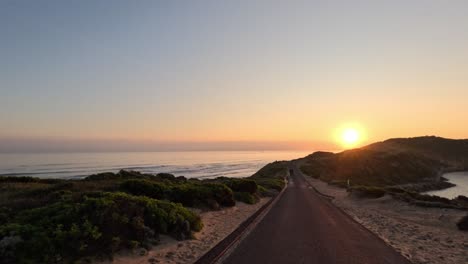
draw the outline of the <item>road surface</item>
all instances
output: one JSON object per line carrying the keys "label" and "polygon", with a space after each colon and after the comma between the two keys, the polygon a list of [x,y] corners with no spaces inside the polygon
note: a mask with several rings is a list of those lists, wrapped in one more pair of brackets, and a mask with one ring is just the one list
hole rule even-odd
{"label": "road surface", "polygon": [[312,263],[328,264],[341,263],[372,264],[389,263],[393,264],[404,263],[409,263],[406,259],[365,228],[355,222],[308,186],[300,171],[295,166],[288,185],[281,198],[254,229],[240,244],[224,262],[229,264],[252,263],[258,264],[265,263]]}

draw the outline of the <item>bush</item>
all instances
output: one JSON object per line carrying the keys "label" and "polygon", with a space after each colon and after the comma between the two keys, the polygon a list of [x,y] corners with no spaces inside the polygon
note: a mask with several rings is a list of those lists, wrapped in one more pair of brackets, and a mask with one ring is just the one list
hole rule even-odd
{"label": "bush", "polygon": [[100,173],[91,175],[86,177],[84,180],[92,181],[105,180],[112,180],[119,179],[120,177],[120,176],[111,172],[106,172],[104,173]]}
{"label": "bush", "polygon": [[226,185],[218,183],[209,183],[174,180],[174,182],[167,181],[165,182],[159,182],[147,180],[128,180],[123,182],[120,186],[122,191],[135,195],[147,196],[152,198],[163,199],[182,204],[189,207],[206,206],[210,208],[218,208],[213,202],[214,201],[222,206],[233,206],[235,203],[232,190],[227,187]]}
{"label": "bush", "polygon": [[351,193],[353,193],[360,197],[371,198],[379,198],[385,195],[386,192],[385,191],[383,188],[367,186],[354,186],[349,189]]}
{"label": "bush", "polygon": [[155,176],[162,179],[171,180],[175,180],[176,178],[173,174],[167,173],[159,173]]}
{"label": "bush", "polygon": [[235,191],[234,196],[237,201],[245,202],[243,203],[249,204],[253,204],[257,202],[258,200],[255,196],[250,193],[246,192],[236,192]]}
{"label": "bush", "polygon": [[463,195],[458,195],[455,199],[460,201],[467,202],[468,202],[468,197],[467,197]]}
{"label": "bush", "polygon": [[0,241],[10,240],[15,236],[17,242],[7,247],[0,248],[0,258],[7,263],[39,263],[72,262],[86,256],[93,256],[112,253],[118,249],[131,247],[135,241],[142,245],[150,243],[159,234],[169,234],[176,236],[181,233],[187,233],[186,225],[190,226],[188,232],[201,230],[202,226],[199,216],[177,204],[152,199],[145,197],[138,197],[120,193],[102,193],[92,197],[84,196],[77,200],[69,200],[55,203],[44,207],[23,211],[7,224],[0,227]]}
{"label": "bush", "polygon": [[227,185],[232,191],[237,192],[244,192],[252,194],[256,193],[258,189],[258,185],[257,184],[254,180],[248,179],[228,179],[223,181],[223,183]]}
{"label": "bush", "polygon": [[457,226],[459,230],[466,231],[468,231],[468,215],[467,215],[461,219],[457,222]]}
{"label": "bush", "polygon": [[124,191],[134,195],[139,195],[146,196],[157,199],[164,199],[166,194],[164,193],[168,191],[168,187],[161,183],[153,182],[146,180],[128,180],[121,183],[120,188]]}
{"label": "bush", "polygon": [[224,184],[214,183],[197,184],[191,183],[186,183],[172,186],[168,199],[172,201],[182,203],[183,205],[192,207],[198,205],[208,205],[212,204],[212,200],[216,201],[219,205],[224,206],[234,206],[235,202],[232,190],[225,185]]}
{"label": "bush", "polygon": [[281,191],[284,188],[285,184],[284,180],[281,178],[255,178],[254,181],[260,186],[261,186],[266,189],[272,189],[277,191]]}
{"label": "bush", "polygon": [[278,191],[271,189],[267,189],[264,187],[259,185],[258,190],[259,195],[262,197],[274,197],[277,193],[278,195]]}

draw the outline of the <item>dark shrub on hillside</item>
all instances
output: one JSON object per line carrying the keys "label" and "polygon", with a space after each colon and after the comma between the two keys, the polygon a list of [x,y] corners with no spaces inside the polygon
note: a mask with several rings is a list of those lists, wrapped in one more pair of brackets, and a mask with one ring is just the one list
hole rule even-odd
{"label": "dark shrub on hillside", "polygon": [[152,198],[161,199],[165,199],[165,192],[168,192],[168,187],[161,183],[148,181],[149,180],[128,180],[123,182],[119,187],[124,191],[134,195],[140,195],[147,196]]}
{"label": "dark shrub on hillside", "polygon": [[464,231],[468,231],[468,215],[466,215],[466,216],[459,220],[457,224],[458,229]]}
{"label": "dark shrub on hillside", "polygon": [[125,170],[121,169],[117,174],[118,175],[122,178],[136,178],[144,176],[145,175],[138,171],[129,170]]}
{"label": "dark shrub on hillside", "polygon": [[454,199],[461,201],[468,202],[468,197],[467,197],[463,195],[459,195]]}
{"label": "dark shrub on hillside", "polygon": [[260,185],[258,187],[258,192],[260,196],[265,197],[274,197],[277,193],[278,195],[278,191],[271,189],[267,189],[264,187]]}
{"label": "dark shrub on hillside", "polygon": [[378,187],[362,186],[354,186],[350,188],[351,193],[355,194],[360,197],[369,198],[379,198],[385,195],[385,193],[386,193],[384,189]]}
{"label": "dark shrub on hillside", "polygon": [[187,180],[188,179],[184,176],[179,176],[175,178],[177,181],[182,182],[186,182]]}
{"label": "dark shrub on hillside", "polygon": [[454,203],[463,208],[468,208],[468,197],[461,195],[458,196],[454,199],[453,200]]}
{"label": "dark shrub on hillside", "polygon": [[159,173],[155,176],[162,179],[171,180],[175,180],[176,178],[173,174],[167,173]]}
{"label": "dark shrub on hillside", "polygon": [[0,227],[0,241],[10,241],[8,246],[1,242],[0,255],[3,263],[54,263],[59,262],[70,263],[87,256],[107,255],[120,249],[140,245],[144,246],[152,243],[158,234],[170,234],[177,236],[182,233],[193,231],[199,231],[202,227],[200,219],[197,215],[179,205],[173,203],[160,201],[145,197],[137,197],[121,193],[101,193],[92,198],[84,196],[76,200],[68,200],[56,203],[40,208],[23,211],[8,223]]}
{"label": "dark shrub on hillside", "polygon": [[94,181],[101,180],[112,180],[119,179],[120,177],[120,176],[114,173],[110,172],[106,172],[104,173],[100,173],[91,175],[86,177],[84,180]]}
{"label": "dark shrub on hillside", "polygon": [[100,173],[88,176],[83,180],[92,181],[110,180],[129,179],[146,179],[153,178],[154,176],[147,174],[142,174],[141,172],[135,171],[124,170],[120,170],[118,173],[114,173],[110,172]]}
{"label": "dark shrub on hillside", "polygon": [[213,201],[222,206],[233,206],[235,203],[232,190],[225,185],[218,183],[188,182],[174,182],[166,181],[162,182],[146,180],[127,180],[122,183],[120,187],[122,191],[135,195],[140,195],[158,199],[163,199],[182,204],[186,206],[192,207],[207,206],[211,208],[216,208],[220,206],[214,205]]}
{"label": "dark shrub on hillside", "polygon": [[246,179],[229,179],[224,181],[225,184],[235,192],[244,192],[252,194],[256,193],[258,189],[258,185],[257,184],[254,180]]}
{"label": "dark shrub on hillside", "polygon": [[281,191],[285,185],[285,183],[283,179],[281,178],[255,178],[254,180],[258,185],[263,187],[267,189],[272,189],[277,191]]}
{"label": "dark shrub on hillside", "polygon": [[69,190],[74,187],[74,185],[73,181],[63,181],[65,182],[60,182],[56,184],[51,184],[46,186],[42,188],[30,188],[32,189],[25,188],[25,189],[18,192],[17,191],[17,196],[28,197],[39,199],[43,197],[47,196],[54,192],[64,190]]}
{"label": "dark shrub on hillside", "polygon": [[287,161],[276,161],[266,165],[250,177],[253,179],[264,178],[285,178],[288,170],[289,162]]}
{"label": "dark shrub on hillside", "polygon": [[243,203],[249,204],[253,204],[257,202],[258,200],[255,196],[248,192],[236,192],[235,191],[234,196],[237,201],[245,202]]}
{"label": "dark shrub on hillside", "polygon": [[10,208],[4,207],[0,207],[0,225],[2,225],[8,222],[11,217],[12,213]]}
{"label": "dark shrub on hillside", "polygon": [[223,184],[216,183],[194,184],[187,183],[183,184],[174,185],[171,189],[168,199],[175,202],[181,203],[186,206],[193,207],[202,204],[209,205],[213,202],[209,200],[215,200],[219,205],[224,206],[234,206],[235,202],[232,190]]}

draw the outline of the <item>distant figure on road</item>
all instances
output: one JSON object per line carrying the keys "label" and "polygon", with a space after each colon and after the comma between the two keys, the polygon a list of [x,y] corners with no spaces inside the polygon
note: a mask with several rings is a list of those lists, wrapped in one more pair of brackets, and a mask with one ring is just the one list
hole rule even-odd
{"label": "distant figure on road", "polygon": [[295,174],[294,173],[293,169],[290,169],[289,171],[291,176]]}

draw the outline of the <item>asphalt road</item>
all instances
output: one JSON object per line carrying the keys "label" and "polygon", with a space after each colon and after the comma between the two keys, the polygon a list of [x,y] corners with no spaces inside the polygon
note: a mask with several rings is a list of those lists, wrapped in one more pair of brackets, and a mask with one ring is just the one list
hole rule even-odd
{"label": "asphalt road", "polygon": [[406,259],[373,234],[351,219],[341,211],[335,207],[326,199],[318,195],[314,190],[309,187],[300,171],[295,166],[293,175],[291,175],[288,186],[280,200],[275,204],[263,219],[224,262],[234,264],[253,263],[257,264],[264,263],[318,263],[322,264],[345,263],[373,264],[378,263],[409,263]]}

